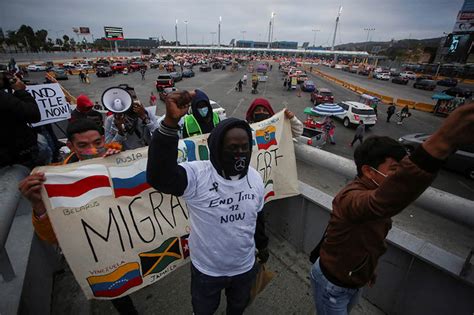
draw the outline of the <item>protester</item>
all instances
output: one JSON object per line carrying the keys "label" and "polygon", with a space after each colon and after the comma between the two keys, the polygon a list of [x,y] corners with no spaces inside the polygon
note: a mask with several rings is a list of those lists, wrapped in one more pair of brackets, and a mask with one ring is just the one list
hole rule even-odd
{"label": "protester", "polygon": [[[275,113],[271,105],[267,99],[261,98],[256,98],[251,104],[247,110],[246,115],[246,122],[251,123],[259,122],[272,117]],[[293,137],[297,137],[302,135],[304,126],[302,122],[290,111],[287,109],[285,109],[285,117],[290,120],[291,125],[291,129]]]}
{"label": "protester", "polygon": [[439,129],[416,149],[411,155],[407,156],[404,147],[395,140],[388,137],[370,137],[354,151],[354,159],[357,169],[357,177],[337,194],[333,201],[331,216],[324,236],[321,242],[319,253],[315,248],[311,256],[315,261],[310,274],[317,314],[348,314],[357,301],[361,293],[361,288],[366,285],[371,286],[375,283],[376,275],[375,271],[379,259],[385,252],[387,247],[385,239],[392,225],[391,217],[395,216],[414,201],[430,186],[446,159],[462,145],[474,144],[474,103],[460,107],[449,115]]}
{"label": "protester", "polygon": [[200,90],[195,90],[195,96],[192,101],[191,107],[192,113],[185,116],[184,115],[183,138],[186,138],[211,132],[220,121],[218,114],[213,112],[208,96],[204,92]]}
{"label": "protester", "polygon": [[248,78],[246,72],[243,76],[242,80],[244,85],[247,85],[247,82]]}
{"label": "protester", "polygon": [[[98,126],[92,121],[83,119],[70,123],[67,129],[67,134],[68,140],[67,144],[72,153],[60,164],[68,164],[87,159],[97,157],[106,157],[120,152],[119,147],[106,147],[105,140]],[[36,233],[40,239],[52,244],[57,245],[57,241],[56,236],[52,228],[41,194],[43,184],[46,180],[45,174],[41,172],[37,172],[30,175],[20,182],[19,189],[23,196],[28,199],[32,207],[32,222]],[[133,302],[129,296],[126,296],[121,298],[110,300],[120,314],[138,314],[133,304]]]}
{"label": "protester", "polygon": [[387,109],[387,118],[386,122],[389,123],[391,118],[394,114],[396,110],[396,108],[394,104],[392,103]]}
{"label": "protester", "polygon": [[[36,134],[29,124],[38,122],[42,119],[38,106],[33,98],[26,90],[26,86],[22,81],[3,72],[0,72],[0,115],[1,119],[0,128],[0,168],[10,165],[17,164],[21,164],[28,167],[34,167],[40,162],[36,160],[38,153],[37,138]],[[10,87],[14,93],[8,93],[4,91]]]}
{"label": "protester", "polygon": [[[178,122],[188,111],[188,105],[191,101],[195,103],[199,93],[184,91],[170,94],[166,100],[166,114],[158,129],[154,134],[148,153],[147,178],[149,183],[160,192],[182,197],[188,206],[190,217],[190,231],[189,242],[191,261],[191,290],[193,311],[195,315],[214,314],[220,303],[221,290],[225,289],[227,300],[227,314],[242,314],[250,299],[250,289],[254,281],[257,270],[255,262],[255,243],[254,238],[257,216],[264,204],[264,192],[263,181],[259,174],[250,164],[252,145],[252,134],[249,125],[244,121],[233,118],[226,119],[213,129],[208,140],[210,160],[178,163],[176,157],[178,145]],[[231,204],[218,201],[229,200],[229,196],[235,196]],[[236,216],[237,220],[227,221],[229,215]]]}
{"label": "protester", "polygon": [[103,117],[101,113],[94,109],[94,103],[90,100],[88,96],[82,94],[77,97],[76,102],[76,107],[71,113],[71,117],[69,121],[73,122],[80,119],[88,119],[93,121],[101,128],[103,128]]}
{"label": "protester", "polygon": [[239,92],[243,92],[242,91],[243,82],[242,79],[239,79],[238,83],[237,81],[237,87]]}
{"label": "protester", "polygon": [[398,125],[402,125],[404,119],[411,116],[411,113],[409,113],[409,109],[407,104],[406,106],[402,108],[402,110],[398,113],[397,114],[399,117],[399,121],[397,123]]}
{"label": "protester", "polygon": [[325,140],[327,143],[329,139],[330,144],[335,145],[336,143],[334,139],[335,129],[336,127],[334,122],[330,116],[326,116],[323,122],[323,128],[325,135]]}
{"label": "protester", "polygon": [[86,77],[82,70],[79,72],[79,75],[81,83],[86,83],[85,78],[86,80]]}
{"label": "protester", "polygon": [[145,76],[146,70],[145,68],[141,68],[140,71],[142,81],[143,80],[145,80]]}
{"label": "protester", "polygon": [[155,96],[153,92],[151,92],[149,100],[149,105],[152,106],[156,106],[157,99],[156,94]]}
{"label": "protester", "polygon": [[104,125],[105,131],[105,139],[106,143],[116,142],[121,144],[124,150],[134,149],[146,146],[150,144],[152,134],[158,126],[157,119],[154,112],[149,108],[145,108],[140,102],[135,101],[128,111],[121,113],[115,113],[107,117]]}
{"label": "protester", "polygon": [[356,129],[354,137],[350,144],[351,148],[358,139],[361,142],[359,143],[363,143],[363,139],[365,134],[365,126],[363,121],[361,119],[358,126]]}

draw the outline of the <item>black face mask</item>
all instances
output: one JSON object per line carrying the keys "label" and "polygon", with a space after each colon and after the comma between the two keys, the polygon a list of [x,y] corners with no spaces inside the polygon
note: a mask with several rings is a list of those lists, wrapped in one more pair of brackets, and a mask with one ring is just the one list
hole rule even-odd
{"label": "black face mask", "polygon": [[259,122],[264,120],[272,116],[270,114],[262,113],[255,113],[254,116],[254,122]]}
{"label": "black face mask", "polygon": [[234,176],[239,175],[245,171],[248,167],[250,163],[251,151],[245,152],[237,152],[239,153],[224,150],[222,153],[222,166],[226,176]]}

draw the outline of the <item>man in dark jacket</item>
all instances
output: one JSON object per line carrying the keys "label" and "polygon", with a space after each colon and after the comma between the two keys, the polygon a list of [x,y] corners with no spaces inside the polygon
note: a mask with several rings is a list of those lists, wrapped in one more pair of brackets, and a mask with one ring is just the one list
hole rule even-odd
{"label": "man in dark jacket", "polygon": [[4,92],[4,74],[0,72],[0,117],[1,121],[0,126],[0,167],[15,164],[21,164],[30,167],[35,166],[35,159],[38,153],[37,136],[29,124],[39,122],[41,118],[41,114],[33,97],[26,91],[26,87],[24,83],[18,79],[12,79],[17,81],[10,85],[14,92],[13,94]]}
{"label": "man in dark jacket", "polygon": [[389,123],[391,118],[394,114],[396,110],[396,108],[394,104],[392,103],[387,109],[387,118],[386,122]]}
{"label": "man in dark jacket", "polygon": [[155,132],[148,153],[147,180],[156,189],[164,193],[180,196],[186,201],[190,216],[191,232],[189,238],[191,262],[191,289],[193,310],[194,314],[214,314],[220,303],[221,290],[225,289],[227,298],[227,314],[242,314],[250,298],[250,290],[256,274],[254,234],[257,226],[257,217],[264,205],[264,188],[261,176],[250,164],[252,145],[252,133],[249,125],[244,121],[233,118],[226,119],[213,129],[208,139],[210,160],[177,163],[176,156],[178,145],[178,123],[181,117],[186,114],[190,102],[197,97],[199,93],[183,91],[170,94],[166,100],[166,115]]}
{"label": "man in dark jacket", "polygon": [[195,90],[195,95],[193,99],[191,104],[192,114],[184,115],[183,138],[193,137],[192,136],[210,133],[219,122],[219,118],[218,114],[213,112],[208,96],[201,90]]}
{"label": "man in dark jacket", "polygon": [[460,146],[474,143],[474,104],[459,107],[445,120],[441,128],[416,149],[410,156],[406,156],[404,148],[396,141],[387,137],[373,137],[368,139],[355,150],[354,158],[357,169],[357,178],[337,194],[333,201],[333,208],[324,239],[321,244],[320,255],[312,267],[310,274],[317,314],[347,314],[356,303],[362,287],[374,284],[376,275],[375,270],[379,259],[386,251],[385,239],[391,227],[391,218],[400,212],[417,198],[429,187],[446,158]]}

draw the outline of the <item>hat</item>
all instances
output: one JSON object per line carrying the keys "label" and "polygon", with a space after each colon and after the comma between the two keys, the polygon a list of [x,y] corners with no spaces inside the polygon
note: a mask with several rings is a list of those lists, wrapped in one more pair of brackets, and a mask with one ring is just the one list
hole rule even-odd
{"label": "hat", "polygon": [[80,111],[86,111],[90,109],[90,108],[94,106],[93,102],[90,100],[88,96],[81,94],[81,95],[77,97],[76,103],[77,105],[77,109]]}

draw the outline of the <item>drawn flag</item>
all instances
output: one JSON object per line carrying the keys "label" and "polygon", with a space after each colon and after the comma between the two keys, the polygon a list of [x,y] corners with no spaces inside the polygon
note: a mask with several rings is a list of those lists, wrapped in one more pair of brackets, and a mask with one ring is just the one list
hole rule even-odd
{"label": "drawn flag", "polygon": [[188,256],[189,258],[189,249],[188,240],[189,234],[187,234],[180,237],[180,243],[183,257],[181,258],[186,259]]}
{"label": "drawn flag", "polygon": [[91,164],[79,167],[75,170],[67,173],[52,173],[48,172],[45,174],[46,180],[44,187],[51,203],[52,208],[65,207],[79,207],[84,205],[96,198],[102,196],[112,196],[113,194],[110,183],[109,175],[105,166],[96,164]]}
{"label": "drawn flag", "polygon": [[265,188],[265,192],[264,201],[265,201],[270,197],[275,196],[275,193],[273,189],[273,180],[269,179],[265,184],[264,186]]}
{"label": "drawn flag", "polygon": [[262,129],[256,130],[256,137],[257,145],[259,150],[263,149],[264,150],[268,149],[269,147],[273,145],[277,145],[276,137],[275,132],[276,134],[276,130],[275,126],[269,126],[264,129]]}
{"label": "drawn flag", "polygon": [[165,269],[166,267],[174,261],[182,258],[180,252],[179,237],[171,237],[165,241],[157,248],[151,251],[142,253],[139,254],[142,269],[142,273],[144,277],[152,273],[158,273]]}
{"label": "drawn flag", "polygon": [[145,190],[151,188],[146,179],[146,160],[142,160],[127,166],[121,167],[110,167],[109,171],[111,175],[115,197],[118,198],[124,196],[132,197],[138,195]]}
{"label": "drawn flag", "polygon": [[104,275],[87,277],[87,280],[95,297],[117,297],[121,295],[131,288],[142,284],[143,282],[140,272],[140,268],[138,262],[131,262],[133,263],[128,263],[119,267],[114,271]]}

